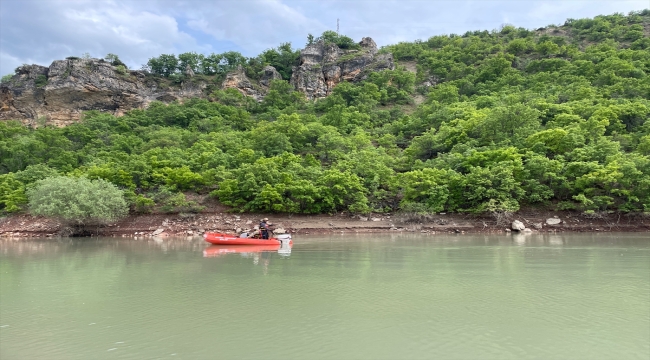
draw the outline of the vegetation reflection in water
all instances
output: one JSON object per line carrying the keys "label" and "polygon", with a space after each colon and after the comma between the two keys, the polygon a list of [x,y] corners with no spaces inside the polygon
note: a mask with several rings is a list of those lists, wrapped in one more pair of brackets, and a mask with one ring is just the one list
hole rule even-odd
{"label": "vegetation reflection in water", "polygon": [[443,358],[447,359],[570,358],[647,358],[650,353],[650,244],[644,235],[452,236],[377,235],[300,238],[287,255],[270,250],[213,254],[200,240],[177,239],[142,241],[107,239],[0,242],[0,358],[98,359],[187,358]]}

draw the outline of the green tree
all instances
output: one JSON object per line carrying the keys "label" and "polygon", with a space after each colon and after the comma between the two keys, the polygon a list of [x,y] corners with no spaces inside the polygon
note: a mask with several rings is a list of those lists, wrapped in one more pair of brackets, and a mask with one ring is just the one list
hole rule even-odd
{"label": "green tree", "polygon": [[485,144],[492,142],[497,143],[508,141],[515,144],[522,140],[533,132],[540,126],[539,111],[522,104],[517,104],[510,106],[501,106],[493,108],[483,123],[479,125],[478,130],[481,138]]}
{"label": "green tree", "polygon": [[158,57],[150,58],[147,63],[147,67],[149,71],[153,74],[168,77],[173,74],[177,71],[179,62],[175,55],[171,54],[163,54]]}
{"label": "green tree", "polygon": [[0,213],[10,213],[20,211],[27,202],[27,198],[25,192],[25,185],[21,181],[17,180],[14,174],[12,173],[0,175]]}
{"label": "green tree", "polygon": [[349,37],[344,35],[339,35],[336,31],[327,30],[321,34],[321,36],[316,40],[323,40],[327,44],[334,44],[342,49],[360,49],[359,44],[355,43],[353,39]]}
{"label": "green tree", "polygon": [[104,60],[105,60],[112,64],[110,65],[117,66],[122,66],[125,68],[127,68],[126,64],[120,60],[118,55],[112,53],[108,53],[104,58]]}
{"label": "green tree", "polygon": [[178,70],[183,73],[188,66],[194,73],[199,74],[203,73],[202,64],[204,60],[204,55],[193,52],[183,53],[178,55]]}
{"label": "green tree", "polygon": [[283,80],[289,80],[292,74],[292,70],[294,66],[298,65],[298,61],[300,54],[299,50],[293,50],[290,43],[283,43],[276,48],[267,50],[262,53],[261,56],[264,62],[274,67],[281,75]]}
{"label": "green tree", "polygon": [[261,104],[261,109],[266,110],[273,108],[280,110],[290,107],[299,107],[304,103],[305,99],[303,94],[295,90],[288,82],[279,80],[272,81],[267,94]]}
{"label": "green tree", "polygon": [[209,75],[213,75],[222,72],[222,65],[223,55],[213,53],[207,56],[202,59],[201,65],[204,74]]}
{"label": "green tree", "polygon": [[410,204],[422,204],[427,212],[440,212],[445,210],[450,195],[448,170],[439,169],[424,169],[420,170],[416,170],[402,174],[400,178],[400,183],[403,190],[403,197],[400,204],[401,209],[409,208]]}
{"label": "green tree", "polygon": [[120,219],[128,213],[128,207],[123,192],[114,185],[104,180],[90,180],[86,178],[77,178],[60,176],[43,179],[36,182],[34,187],[27,192],[30,212],[34,215],[56,218],[72,225],[99,225],[109,223]]}

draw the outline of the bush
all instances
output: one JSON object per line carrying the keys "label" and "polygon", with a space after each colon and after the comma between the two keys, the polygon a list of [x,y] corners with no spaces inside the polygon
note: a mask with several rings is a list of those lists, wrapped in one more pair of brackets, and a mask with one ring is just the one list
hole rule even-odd
{"label": "bush", "polygon": [[123,65],[118,65],[115,70],[118,74],[123,75],[125,75],[127,72],[127,70],[125,66]]}
{"label": "bush", "polygon": [[110,182],[101,179],[95,180],[90,180],[86,178],[77,178],[60,176],[44,179],[36,182],[34,187],[27,192],[30,212],[35,215],[57,218],[70,225],[100,225],[115,221],[127,215],[128,209],[123,192]]}
{"label": "bush", "polygon": [[324,32],[317,40],[323,40],[327,44],[333,44],[337,45],[341,49],[361,49],[360,45],[354,42],[354,40],[349,37],[344,35],[340,35],[333,31],[329,30]]}
{"label": "bush", "polygon": [[0,214],[20,211],[22,207],[27,201],[25,194],[25,187],[23,183],[17,179],[13,173],[0,175]]}
{"label": "bush", "polygon": [[41,88],[47,85],[48,80],[46,76],[44,75],[38,75],[35,80],[35,83],[36,87]]}
{"label": "bush", "polygon": [[0,83],[6,83],[10,81],[13,76],[13,74],[9,74],[2,76],[2,77],[0,81]]}
{"label": "bush", "polygon": [[120,65],[126,68],[126,64],[121,61],[117,55],[110,53],[103,58],[114,66],[120,66]]}
{"label": "bush", "polygon": [[19,171],[15,173],[15,179],[25,184],[31,184],[39,180],[42,180],[46,178],[58,176],[59,174],[57,171],[43,164],[37,164],[33,165],[30,165],[25,168],[25,170]]}
{"label": "bush", "polygon": [[183,192],[175,192],[171,187],[162,186],[155,193],[151,194],[155,203],[161,204],[160,210],[165,213],[178,213],[182,212],[187,213],[196,213],[200,212],[205,208],[194,201],[188,200]]}
{"label": "bush", "polygon": [[134,200],[133,202],[135,207],[135,211],[139,213],[151,213],[152,211],[155,206],[155,201],[143,195],[137,195]]}

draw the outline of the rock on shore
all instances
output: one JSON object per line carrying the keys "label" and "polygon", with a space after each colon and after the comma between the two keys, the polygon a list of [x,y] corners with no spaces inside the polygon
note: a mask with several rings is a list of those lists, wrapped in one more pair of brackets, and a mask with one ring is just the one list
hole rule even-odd
{"label": "rock on shore", "polygon": [[[353,216],[348,214],[330,215],[233,214],[225,212],[212,212],[197,214],[159,214],[133,215],[113,224],[93,230],[93,234],[104,236],[122,236],[131,237],[154,236],[198,236],[207,231],[214,231],[230,233],[250,229],[265,217],[270,218],[277,228],[292,234],[387,232],[448,233],[506,233],[510,231],[510,226],[504,226],[488,215],[480,217],[467,218],[465,214],[444,214],[428,215],[424,217],[399,214],[377,214],[372,217],[374,221],[368,221],[367,217]],[[566,232],[621,231],[650,231],[650,218],[641,215],[629,214],[615,222],[610,219],[589,219],[579,213],[565,212],[562,217],[562,224],[531,229],[525,228],[520,233],[533,232],[545,233]],[[56,236],[64,227],[55,220],[36,217],[25,214],[17,214],[0,219],[0,237],[37,237]],[[522,214],[515,215],[517,221],[521,220],[535,224],[549,218],[549,213]]]}

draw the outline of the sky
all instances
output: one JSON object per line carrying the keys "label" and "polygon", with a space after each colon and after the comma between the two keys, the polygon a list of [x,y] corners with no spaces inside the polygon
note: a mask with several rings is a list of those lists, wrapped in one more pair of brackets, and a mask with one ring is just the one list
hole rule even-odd
{"label": "sky", "polygon": [[33,63],[48,66],[54,60],[87,53],[94,57],[103,57],[110,52],[116,54],[132,69],[139,69],[149,58],[164,54],[177,54],[190,51],[207,54],[235,50],[246,56],[254,56],[269,48],[275,47],[284,42],[291,42],[295,49],[304,47],[308,33],[318,36],[325,30],[335,30],[339,19],[341,33],[359,41],[366,36],[372,37],[379,46],[420,39],[425,40],[432,36],[452,33],[461,34],[467,31],[497,29],[504,24],[533,29],[553,24],[560,25],[568,18],[578,19],[602,14],[625,13],[650,7],[650,0],[454,0],[439,1],[431,0],[327,0],[323,1],[307,0],[177,0],[0,0],[0,75],[11,74],[17,66]]}

